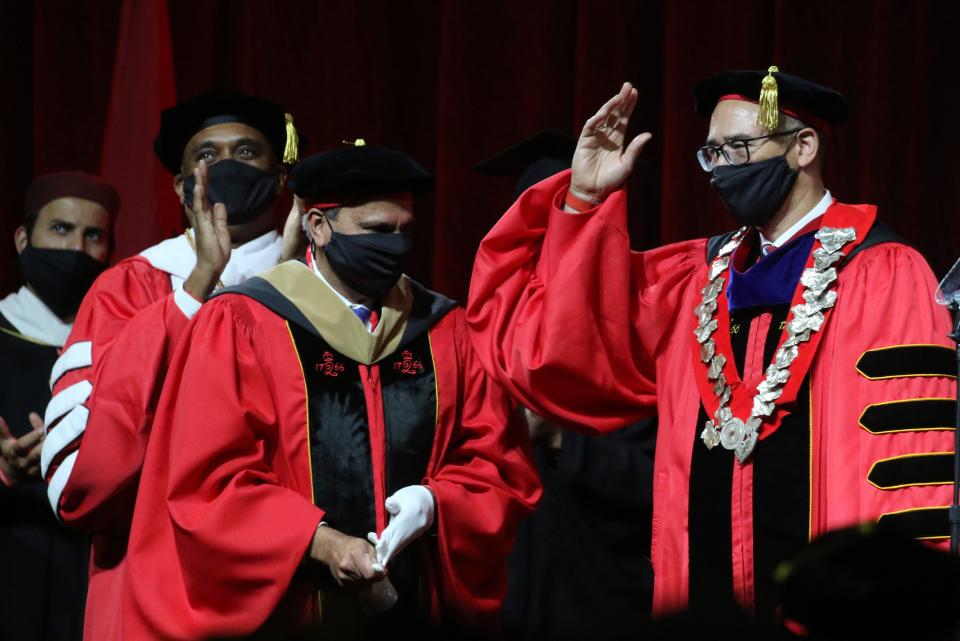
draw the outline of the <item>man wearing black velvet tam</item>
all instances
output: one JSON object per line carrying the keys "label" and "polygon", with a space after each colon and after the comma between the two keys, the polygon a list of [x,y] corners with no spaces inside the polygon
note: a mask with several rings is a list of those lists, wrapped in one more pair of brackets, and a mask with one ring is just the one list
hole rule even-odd
{"label": "man wearing black velvet tam", "polygon": [[317,624],[323,638],[363,638],[445,624],[470,626],[477,633],[495,621],[506,590],[505,561],[518,519],[531,509],[541,489],[509,400],[479,367],[467,340],[462,308],[402,274],[405,258],[411,250],[414,196],[432,186],[433,178],[405,153],[358,143],[308,158],[291,173],[291,189],[304,202],[304,225],[310,245],[302,260],[290,261],[214,296],[195,317],[171,364],[142,476],[127,571],[129,638],[200,638],[251,633],[265,625]]}
{"label": "man wearing black velvet tam", "polygon": [[41,471],[48,482],[48,497],[54,513],[67,525],[93,533],[93,557],[85,622],[85,638],[105,641],[122,638],[119,604],[123,588],[122,570],[137,484],[158,398],[170,358],[188,321],[217,287],[235,285],[279,262],[284,242],[276,230],[274,203],[287,178],[287,166],[297,160],[298,140],[291,118],[274,102],[217,89],[198,95],[163,112],[154,150],[172,176],[172,187],[182,202],[190,226],[181,236],[165,241],[114,265],[99,277],[82,304],[64,351],[54,366],[50,382],[54,393],[44,418],[48,434],[42,449]]}
{"label": "man wearing black velvet tam", "polygon": [[655,614],[686,608],[716,613],[737,604],[761,619],[772,620],[779,606],[772,575],[777,563],[825,531],[863,521],[876,521],[937,542],[946,540],[955,393],[948,313],[933,303],[936,283],[923,258],[877,221],[876,206],[840,204],[824,186],[821,173],[822,138],[847,115],[847,103],[838,92],[772,67],[765,71],[728,72],[701,82],[694,90],[696,113],[711,117],[705,143],[695,155],[740,227],[727,234],[634,253],[629,249],[624,183],[650,133],[627,139],[624,135],[639,93],[628,83],[584,124],[570,171],[529,189],[482,242],[474,271],[468,317],[476,350],[485,367],[523,403],[540,413],[605,432],[657,411],[660,421],[656,448],[652,552]]}
{"label": "man wearing black velvet tam", "polygon": [[81,533],[65,529],[50,512],[39,468],[44,429],[41,415],[51,397],[49,383],[51,370],[70,331],[78,306],[96,277],[105,269],[112,244],[111,229],[121,203],[115,188],[98,177],[79,171],[63,171],[37,177],[26,193],[23,224],[15,231],[14,242],[24,286],[0,300],[0,505],[0,549],[6,550],[5,579],[0,585],[0,638],[28,641],[75,641],[81,635],[90,538]]}

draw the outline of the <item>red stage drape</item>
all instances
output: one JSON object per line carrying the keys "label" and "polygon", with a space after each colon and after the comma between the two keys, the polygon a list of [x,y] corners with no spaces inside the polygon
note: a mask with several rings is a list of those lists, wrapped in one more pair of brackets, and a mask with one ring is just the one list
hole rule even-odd
{"label": "red stage drape", "polygon": [[[510,201],[512,181],[473,174],[469,166],[505,145],[547,126],[577,132],[583,120],[628,78],[640,87],[641,99],[631,129],[652,131],[655,136],[631,182],[632,230],[637,248],[721,231],[732,226],[693,156],[707,128],[692,112],[691,86],[700,78],[728,68],[762,68],[772,64],[837,88],[849,96],[854,114],[828,142],[827,183],[835,195],[848,202],[879,203],[880,216],[922,251],[941,275],[960,251],[958,140],[955,129],[960,57],[960,10],[953,2],[866,0],[725,0],[718,2],[683,0],[463,0],[400,2],[270,0],[168,0],[176,85],[180,98],[216,85],[271,97],[288,107],[311,140],[311,153],[356,137],[406,150],[438,175],[436,194],[420,201],[414,275],[453,296],[464,299],[475,246]],[[0,244],[3,290],[16,285],[12,232],[20,222],[22,195],[33,174],[64,168],[98,169],[107,113],[121,2],[69,3],[42,0],[35,3],[6,3],[0,27],[0,69],[6,90],[0,108],[6,141],[0,183],[3,240]]]}

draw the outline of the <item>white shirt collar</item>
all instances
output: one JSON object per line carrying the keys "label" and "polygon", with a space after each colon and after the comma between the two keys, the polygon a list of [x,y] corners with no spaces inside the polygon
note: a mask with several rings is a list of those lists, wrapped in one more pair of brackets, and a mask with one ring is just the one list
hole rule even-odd
{"label": "white shirt collar", "polygon": [[[274,229],[232,250],[230,258],[220,278],[221,282],[227,287],[236,285],[278,264],[280,260],[282,249],[282,238]],[[196,254],[186,236],[182,234],[147,249],[140,253],[155,269],[171,274],[180,285],[189,275],[196,263]],[[193,229],[188,229],[185,233],[193,235]]]}
{"label": "white shirt collar", "polygon": [[[361,309],[368,311],[371,311],[364,305],[352,302],[348,299],[329,283],[319,270],[315,259],[311,256],[310,264],[313,272],[336,296],[347,307],[352,310]],[[367,330],[372,332],[372,328],[369,318],[364,324]]]}
{"label": "white shirt collar", "polygon": [[0,301],[0,312],[18,332],[31,339],[61,348],[65,344],[72,327],[72,323],[66,323],[58,317],[26,286],[22,286],[17,292],[10,294]]}
{"label": "white shirt collar", "polygon": [[770,244],[777,248],[785,244],[812,221],[823,215],[833,202],[833,198],[829,190],[826,190],[824,195],[816,205],[806,214],[793,225],[789,228],[774,241],[770,241],[760,233],[761,246]]}

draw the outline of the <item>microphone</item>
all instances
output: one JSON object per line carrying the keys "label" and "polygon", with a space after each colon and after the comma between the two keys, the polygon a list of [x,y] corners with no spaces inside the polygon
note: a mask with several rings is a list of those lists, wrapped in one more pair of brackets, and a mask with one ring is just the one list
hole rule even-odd
{"label": "microphone", "polygon": [[960,260],[959,258],[946,275],[940,282],[935,294],[935,302],[940,305],[948,306],[952,309],[956,309],[960,308]]}

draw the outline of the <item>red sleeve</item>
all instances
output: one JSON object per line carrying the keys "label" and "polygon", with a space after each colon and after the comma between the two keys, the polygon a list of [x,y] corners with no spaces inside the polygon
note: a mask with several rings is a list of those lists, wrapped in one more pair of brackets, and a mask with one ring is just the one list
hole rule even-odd
{"label": "red sleeve", "polygon": [[[269,356],[254,347],[259,344],[268,352],[277,341],[259,332],[245,300],[227,295],[206,303],[190,325],[174,357],[157,414],[138,495],[124,578],[128,593],[124,624],[126,638],[200,638],[251,633],[263,624],[281,601],[324,513],[310,501],[308,464],[296,482],[281,476],[289,464],[288,444],[281,437],[285,419],[279,392],[299,396],[298,407],[305,407],[302,387],[284,392],[272,379]],[[296,429],[302,433],[302,419]]]}
{"label": "red sleeve", "polygon": [[48,433],[43,449],[44,475],[49,484],[48,495],[55,510],[64,521],[74,526],[96,531],[127,524],[132,513],[132,502],[156,403],[171,354],[188,319],[175,303],[167,273],[154,269],[147,261],[138,257],[121,262],[100,276],[84,299],[62,355],[55,365],[51,382],[54,395],[45,415]]}
{"label": "red sleeve", "polygon": [[[886,487],[871,481],[871,471],[881,460],[914,459],[936,453],[950,453],[954,450],[953,412],[933,429],[918,429],[912,422],[922,423],[923,404],[956,398],[956,380],[950,374],[867,377],[857,366],[866,351],[880,349],[892,371],[908,369],[897,365],[906,355],[891,347],[942,346],[948,359],[953,346],[946,336],[952,328],[948,311],[933,302],[937,282],[923,258],[913,249],[897,243],[886,243],[862,252],[841,273],[837,307],[818,357],[825,365],[810,383],[820,402],[813,409],[815,422],[821,426],[819,442],[813,443],[825,465],[814,469],[814,490],[820,501],[814,508],[820,532],[864,521],[876,521],[884,515],[897,515],[950,505],[952,488],[949,475],[926,479],[934,484],[915,483],[897,487]],[[901,417],[890,432],[875,433],[877,427],[868,417],[868,408],[880,409],[902,402],[919,402],[914,416]]]}
{"label": "red sleeve", "polygon": [[[451,389],[453,375],[439,381],[442,437],[433,454],[429,473],[424,483],[430,487],[437,499],[437,528],[440,583],[444,614],[477,625],[490,625],[499,613],[506,591],[506,558],[513,544],[514,534],[520,519],[532,511],[541,494],[540,482],[529,452],[525,430],[505,393],[480,367],[469,345],[460,309],[451,313],[456,324],[452,333],[453,348],[448,357],[457,359],[462,378],[458,402],[450,403],[447,395]],[[431,339],[438,348],[442,345],[443,338],[432,331]]]}
{"label": "red sleeve", "polygon": [[678,313],[683,313],[680,303],[690,278],[705,262],[703,240],[637,253],[630,250],[626,219],[626,193],[616,191],[597,209],[578,215],[564,213],[560,207],[569,182],[568,171],[528,189],[482,241],[473,271],[468,308],[468,321],[474,345],[483,366],[523,404],[540,414],[607,432],[640,420],[654,411],[656,403],[656,360]]}

